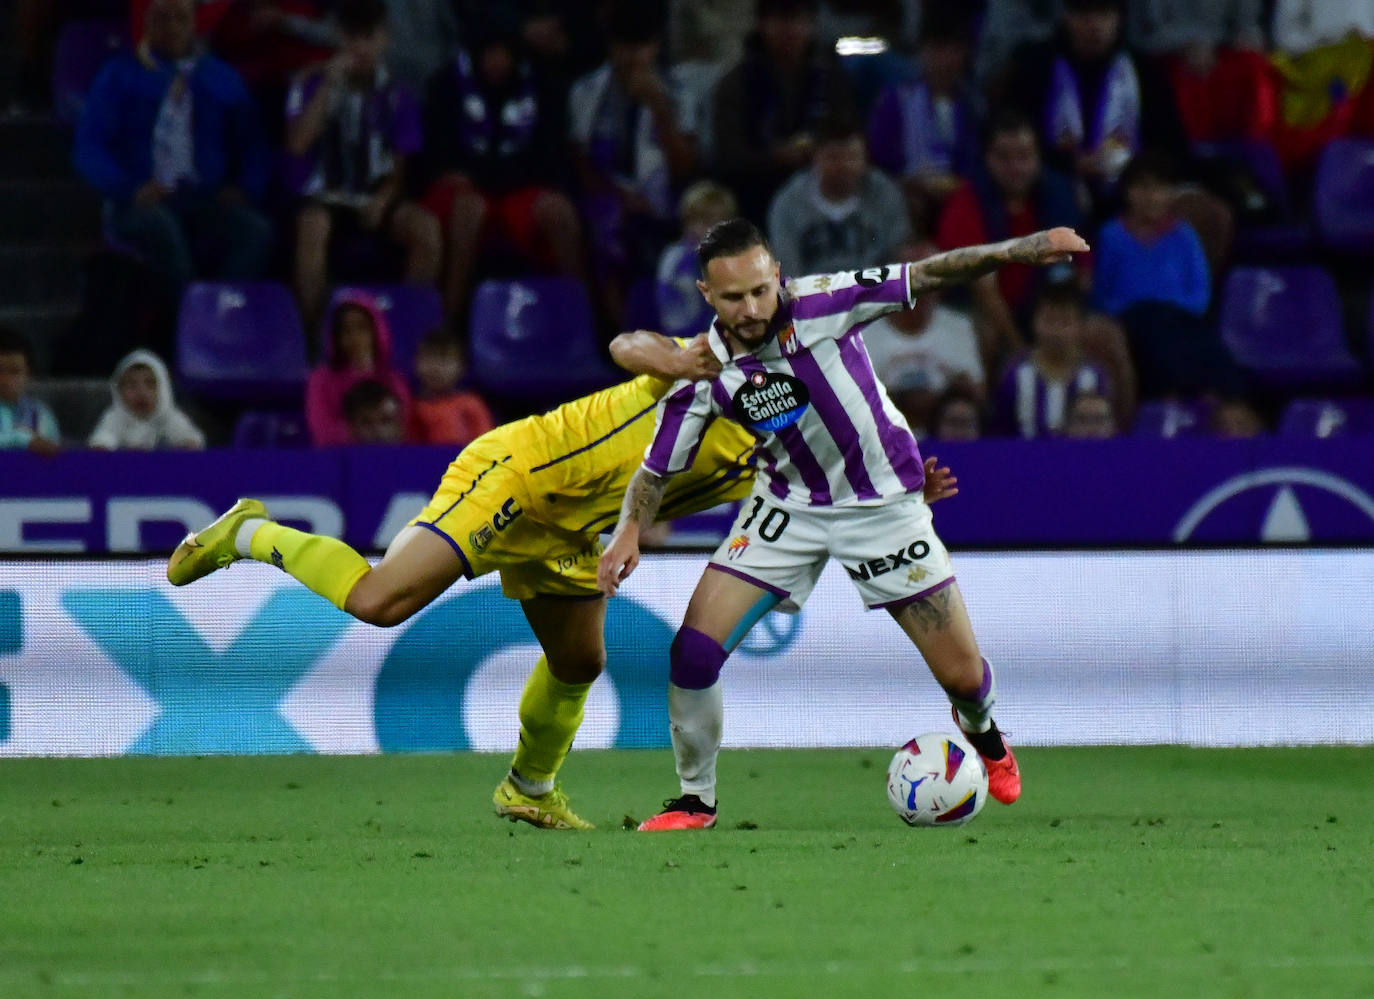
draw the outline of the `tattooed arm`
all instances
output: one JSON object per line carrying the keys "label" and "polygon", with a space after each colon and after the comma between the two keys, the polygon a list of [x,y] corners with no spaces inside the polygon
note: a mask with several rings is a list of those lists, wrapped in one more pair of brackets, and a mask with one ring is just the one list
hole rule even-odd
{"label": "tattooed arm", "polygon": [[1071,229],[1060,227],[997,243],[964,247],[928,257],[909,265],[909,282],[912,295],[931,290],[968,282],[991,272],[1008,263],[1019,263],[1038,266],[1070,260],[1074,253],[1086,252],[1089,248],[1087,243]]}
{"label": "tattooed arm", "polygon": [[668,478],[658,476],[641,466],[630,481],[622,505],[620,517],[609,544],[602,555],[598,565],[598,586],[605,595],[613,596],[620,585],[635,569],[639,561],[639,540],[641,531],[652,525],[660,508]]}

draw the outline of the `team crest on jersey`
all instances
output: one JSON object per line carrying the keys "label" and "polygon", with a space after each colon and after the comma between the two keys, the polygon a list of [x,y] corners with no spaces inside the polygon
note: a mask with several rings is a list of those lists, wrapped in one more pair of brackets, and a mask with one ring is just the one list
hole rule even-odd
{"label": "team crest on jersey", "polygon": [[733,397],[733,405],[737,419],[745,425],[761,432],[774,432],[794,424],[809,406],[809,393],[804,383],[790,375],[774,372],[753,372]]}
{"label": "team crest on jersey", "polygon": [[746,535],[740,535],[731,540],[727,549],[727,560],[734,560],[739,556],[743,554],[750,544],[750,538]]}
{"label": "team crest on jersey", "polygon": [[780,348],[785,355],[790,356],[795,354],[799,345],[795,333],[795,329],[794,325],[790,324],[777,334],[777,341]]}

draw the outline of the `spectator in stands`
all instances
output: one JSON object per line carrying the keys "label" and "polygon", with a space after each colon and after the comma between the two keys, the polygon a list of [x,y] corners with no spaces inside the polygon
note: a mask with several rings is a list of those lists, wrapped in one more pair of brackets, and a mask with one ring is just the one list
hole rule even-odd
{"label": "spectator in stands", "polygon": [[1062,430],[1071,403],[1078,394],[1090,392],[1111,398],[1111,388],[1103,368],[1087,358],[1082,346],[1082,328],[1086,317],[1082,295],[1071,281],[1046,286],[1040,293],[1032,317],[1034,344],[1029,352],[1012,360],[1004,372],[996,397],[996,418],[1001,432],[1027,439],[1052,435]]}
{"label": "spectator in stands", "polygon": [[1172,214],[1174,172],[1169,158],[1149,151],[1135,158],[1122,175],[1120,187],[1125,206],[1123,213],[1103,226],[1094,245],[1095,262],[1093,300],[1096,307],[1118,319],[1125,327],[1140,380],[1141,395],[1148,399],[1176,393],[1191,395],[1215,389],[1235,393],[1241,390],[1234,367],[1217,333],[1205,318],[1211,297],[1210,273],[1201,243],[1190,225]]}
{"label": "spectator in stands", "polygon": [[864,135],[853,119],[827,122],[818,132],[810,168],[795,175],[775,196],[768,210],[768,236],[784,275],[792,276],[839,271],[885,263],[893,249],[913,235],[904,197],[896,182],[868,162]]}
{"label": "spectator in stands", "polygon": [[1232,397],[1218,402],[1212,407],[1208,420],[1209,431],[1215,436],[1224,439],[1246,439],[1256,437],[1266,433],[1266,427],[1260,415],[1248,401],[1238,397]]}
{"label": "spectator in stands", "polygon": [[1061,436],[1076,439],[1107,439],[1117,435],[1116,417],[1112,401],[1100,392],[1085,391],[1077,394],[1069,404]]}
{"label": "spectator in stands", "polygon": [[299,75],[288,94],[286,139],[295,191],[304,199],[296,220],[295,278],[297,295],[307,323],[313,325],[324,303],[328,274],[328,251],[333,237],[364,233],[405,249],[405,280],[417,284],[433,284],[438,276],[443,238],[436,218],[406,196],[406,163],[422,146],[419,107],[408,88],[396,81],[381,57],[389,40],[384,0],[339,0],[335,13],[340,39],[339,54]]}
{"label": "spectator in stands", "polygon": [[451,445],[460,448],[495,427],[494,418],[486,402],[479,393],[462,386],[466,365],[461,343],[444,329],[436,329],[425,336],[418,345],[415,361],[415,370],[418,392],[413,400],[410,438],[414,443]]}
{"label": "spectator in stands", "polygon": [[968,70],[973,35],[967,14],[947,7],[933,7],[924,12],[919,47],[916,56],[917,78],[885,88],[879,95],[868,122],[869,146],[874,163],[901,181],[908,200],[912,218],[921,232],[931,231],[943,201],[974,171],[978,157],[978,132],[982,102],[972,86]]}
{"label": "spectator in stands", "polygon": [[363,380],[377,381],[388,387],[399,401],[403,418],[408,417],[409,395],[404,378],[391,365],[391,334],[386,318],[369,295],[358,293],[343,298],[327,321],[323,333],[324,361],[311,372],[306,386],[305,415],[312,442],[317,446],[344,444],[351,439],[342,399],[354,385]]}
{"label": "spectator in stands", "polygon": [[[1057,226],[1081,227],[1081,217],[1071,184],[1063,175],[1043,167],[1035,129],[1027,116],[1011,108],[993,113],[984,135],[982,168],[948,198],[938,227],[937,244],[944,249],[998,241]],[[984,363],[994,369],[1011,352],[1025,347],[1020,330],[1027,323],[1039,280],[1061,281],[1072,277],[1072,267],[1063,265],[1039,270],[1023,265],[1008,265],[973,282],[972,295],[983,338]]]}
{"label": "spectator in stands", "polygon": [[1167,79],[1125,43],[1123,33],[1123,0],[1063,0],[1058,36],[1049,41],[1028,46],[1016,55],[1007,93],[1040,128],[1048,162],[1062,172],[1080,178],[1097,200],[1107,195],[1131,156],[1147,145],[1170,149],[1185,149],[1187,141]]}
{"label": "spectator in stands", "polygon": [[13,328],[0,326],[0,450],[25,449],[40,453],[55,453],[60,447],[61,436],[57,422],[48,406],[27,394],[32,367],[32,345],[26,336]]}
{"label": "spectator in stands", "polygon": [[383,382],[368,378],[355,383],[344,396],[341,403],[348,430],[348,439],[342,443],[365,445],[394,445],[406,443],[406,427],[403,402],[393,389]]}
{"label": "spectator in stands", "polygon": [[1272,28],[1275,48],[1283,52],[1294,55],[1304,53],[1322,46],[1341,42],[1354,35],[1374,41],[1374,7],[1365,0],[1273,0]]}
{"label": "spectator in stands", "polygon": [[134,246],[166,280],[176,300],[185,285],[200,276],[247,280],[263,274],[272,250],[272,224],[253,207],[265,191],[269,159],[254,103],[236,71],[200,47],[194,32],[194,0],[152,0],[148,8],[144,39],[136,51],[119,53],[103,67],[89,94],[76,132],[73,161],[86,180],[106,197],[109,223],[120,239]]}
{"label": "spectator in stands", "polygon": [[[940,303],[939,292],[918,295],[913,308],[882,316],[865,327],[862,335],[872,363],[890,396],[917,435],[928,432],[935,406],[948,387],[956,384],[980,401],[985,397],[985,376],[974,325],[962,314]],[[935,246],[926,240],[902,245],[894,257],[900,261],[918,261],[936,252]]]}
{"label": "spectator in stands", "polygon": [[637,271],[645,273],[671,235],[674,204],[672,189],[691,175],[697,165],[696,124],[681,97],[675,78],[660,68],[661,22],[655,5],[638,0],[616,0],[606,18],[608,61],[573,84],[569,100],[570,132],[583,194],[583,211],[589,227],[598,280],[608,312],[617,323],[623,311],[625,282]]}
{"label": "spectator in stands", "polygon": [[101,450],[203,450],[206,444],[204,434],[175,403],[170,377],[163,361],[155,353],[140,349],[130,353],[118,363],[111,378],[112,405],[102,415],[88,441],[90,447]]}
{"label": "spectator in stands", "polygon": [[659,258],[655,284],[655,303],[658,311],[660,331],[669,336],[680,337],[691,336],[708,328],[715,312],[704,299],[697,285],[700,275],[696,252],[697,244],[712,225],[738,216],[738,205],[732,192],[712,181],[704,180],[692,184],[683,194],[679,203],[679,214],[683,232],[682,238],[666,247]]}
{"label": "spectator in stands", "polygon": [[[396,77],[415,93],[421,92],[432,76],[448,63],[455,48],[463,42],[454,0],[385,0],[388,16],[390,46],[386,52],[386,64]],[[478,12],[496,4],[473,4]]]}
{"label": "spectator in stands", "polygon": [[980,400],[967,388],[958,383],[946,389],[937,402],[930,421],[930,436],[938,442],[980,440],[986,432],[986,412]]}
{"label": "spectator in stands", "polygon": [[999,92],[1004,89],[1005,77],[1012,68],[1011,55],[1024,46],[1049,39],[1055,32],[1058,3],[1053,0],[989,0],[978,34],[975,61],[976,77],[984,88]]}
{"label": "spectator in stands", "polygon": [[[202,37],[209,37],[217,28],[221,20],[237,0],[194,0],[195,31]],[[137,42],[145,39],[147,12],[156,0],[131,0],[129,7],[131,37]]]}
{"label": "spectator in stands", "polygon": [[775,192],[791,175],[811,162],[817,130],[823,122],[856,114],[852,85],[833,48],[820,43],[815,34],[817,0],[757,0],[754,30],[746,40],[744,58],[717,82],[714,104],[714,138],[712,143],[717,177],[737,194],[743,216],[761,218]]}
{"label": "spectator in stands", "polygon": [[1277,113],[1276,98],[1269,63],[1263,52],[1263,0],[1189,0],[1188,4],[1171,0],[1132,0],[1128,7],[1127,39],[1139,50],[1161,61],[1170,80],[1183,125],[1193,141],[1258,140],[1267,138]]}
{"label": "spectator in stands", "polygon": [[586,280],[580,220],[570,198],[560,189],[567,185],[564,116],[523,54],[516,20],[493,12],[471,27],[468,48],[460,51],[430,79],[425,104],[426,147],[421,158],[421,173],[428,188],[423,205],[438,218],[447,236],[444,296],[449,316],[462,315],[479,250],[516,253],[529,265]]}

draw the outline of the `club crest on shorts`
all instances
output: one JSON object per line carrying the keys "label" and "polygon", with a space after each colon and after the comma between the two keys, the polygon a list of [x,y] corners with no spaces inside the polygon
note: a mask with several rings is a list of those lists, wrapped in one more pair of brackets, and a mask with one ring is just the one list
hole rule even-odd
{"label": "club crest on shorts", "polygon": [[750,374],[745,382],[735,394],[732,403],[738,421],[760,432],[774,432],[794,424],[809,406],[809,393],[804,383],[790,375],[774,372],[757,371]]}
{"label": "club crest on shorts", "polygon": [[469,542],[474,553],[480,554],[486,550],[494,539],[495,532],[491,526],[485,525],[471,532],[469,536]]}
{"label": "club crest on shorts", "polygon": [[732,539],[727,548],[727,560],[734,560],[746,550],[750,544],[750,540],[748,536],[743,534]]}

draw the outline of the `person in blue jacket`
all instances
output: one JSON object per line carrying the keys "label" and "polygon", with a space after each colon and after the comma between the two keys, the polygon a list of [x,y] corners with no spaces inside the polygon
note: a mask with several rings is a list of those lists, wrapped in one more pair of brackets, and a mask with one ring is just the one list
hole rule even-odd
{"label": "person in blue jacket", "polygon": [[248,279],[261,275],[269,263],[273,236],[271,222],[255,208],[266,188],[269,156],[255,106],[238,72],[201,47],[195,33],[195,0],[153,0],[148,9],[143,40],[137,48],[112,56],[94,81],[77,128],[73,153],[76,168],[88,182],[105,196],[107,227],[118,240],[129,245],[167,279],[176,298],[187,283],[198,278]]}

